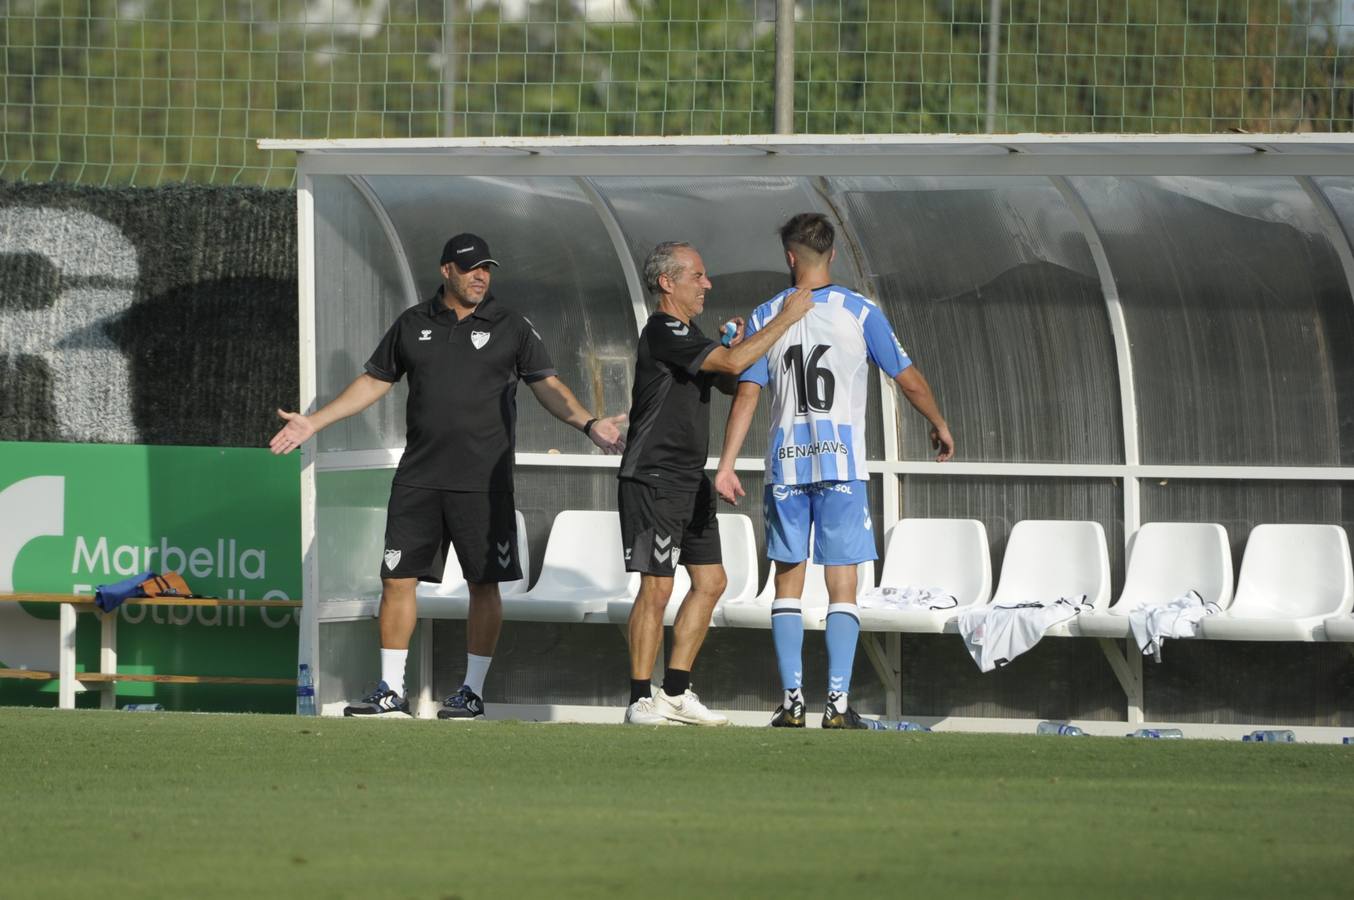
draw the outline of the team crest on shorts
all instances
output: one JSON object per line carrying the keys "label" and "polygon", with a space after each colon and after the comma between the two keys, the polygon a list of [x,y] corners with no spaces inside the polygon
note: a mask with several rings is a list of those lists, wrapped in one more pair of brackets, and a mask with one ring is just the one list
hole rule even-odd
{"label": "team crest on shorts", "polygon": [[491,336],[490,332],[472,331],[470,337],[473,347],[478,350],[487,344]]}
{"label": "team crest on shorts", "polygon": [[402,551],[395,549],[387,549],[384,553],[384,559],[387,569],[392,571],[397,567],[402,555]]}

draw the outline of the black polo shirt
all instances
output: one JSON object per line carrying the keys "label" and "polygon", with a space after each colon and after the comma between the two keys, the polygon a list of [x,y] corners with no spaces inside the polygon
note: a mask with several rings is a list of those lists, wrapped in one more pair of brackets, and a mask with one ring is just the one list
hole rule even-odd
{"label": "black polo shirt", "polygon": [[707,356],[720,344],[702,333],[695,323],[685,323],[665,313],[653,313],[640,335],[626,448],[618,477],[678,490],[696,490],[704,476],[709,440],[709,402],[714,375],[699,371]]}
{"label": "black polo shirt", "polygon": [[512,491],[516,411],[516,390],[519,379],[530,383],[557,374],[539,335],[527,319],[488,296],[463,320],[445,306],[441,287],[433,298],[405,311],[389,329],[364,367],[372,377],[392,383],[408,375],[409,389],[406,417],[406,448],[393,482],[413,487],[476,492]]}

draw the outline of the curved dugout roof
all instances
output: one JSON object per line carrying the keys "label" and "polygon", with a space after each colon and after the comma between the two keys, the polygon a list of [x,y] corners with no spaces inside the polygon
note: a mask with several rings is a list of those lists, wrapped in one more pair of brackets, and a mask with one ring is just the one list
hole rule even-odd
{"label": "curved dugout roof", "polygon": [[[633,338],[648,305],[638,274],[645,252],[660,240],[688,239],[702,251],[716,284],[705,319],[744,314],[785,282],[774,230],[788,215],[811,208],[829,214],[843,235],[835,275],[878,298],[954,416],[967,421],[964,458],[977,463],[1354,466],[1354,383],[1345,360],[1354,359],[1350,233],[1354,223],[1354,140],[1338,135],[1077,136],[922,136],[266,141],[269,148],[298,150],[303,183],[315,185],[318,217],[341,224],[342,292],[358,303],[320,303],[320,395],[331,395],[365,360],[369,338],[398,310],[435,289],[437,256],[445,236],[464,227],[486,235],[505,264],[496,274],[495,291],[525,305],[576,357],[556,360],[569,383],[588,385],[599,408],[623,408]],[[375,434],[328,438],[335,447],[398,447],[399,413],[388,406]],[[883,427],[870,436],[872,457],[924,460],[928,450],[922,429],[904,429],[897,455],[886,451]],[[557,424],[525,407],[522,451],[544,451],[558,444]],[[334,267],[322,252],[315,260],[321,277]]]}

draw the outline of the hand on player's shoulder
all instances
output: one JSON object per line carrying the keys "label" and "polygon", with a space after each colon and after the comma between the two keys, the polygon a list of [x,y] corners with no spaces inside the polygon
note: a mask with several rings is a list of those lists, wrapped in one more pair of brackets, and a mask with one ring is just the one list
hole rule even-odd
{"label": "hand on player's shoulder", "polygon": [[811,289],[800,287],[788,296],[782,305],[781,314],[789,317],[792,322],[801,319],[811,311],[814,305]]}

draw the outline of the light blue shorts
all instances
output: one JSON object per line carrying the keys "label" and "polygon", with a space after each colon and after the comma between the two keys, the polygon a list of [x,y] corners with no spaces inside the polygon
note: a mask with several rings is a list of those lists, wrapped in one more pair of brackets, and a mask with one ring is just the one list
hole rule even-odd
{"label": "light blue shorts", "polygon": [[826,481],[803,485],[766,485],[764,495],[764,516],[768,554],[771,560],[793,564],[808,559],[811,532],[813,536],[813,561],[821,565],[851,565],[877,559],[866,481],[851,481]]}

